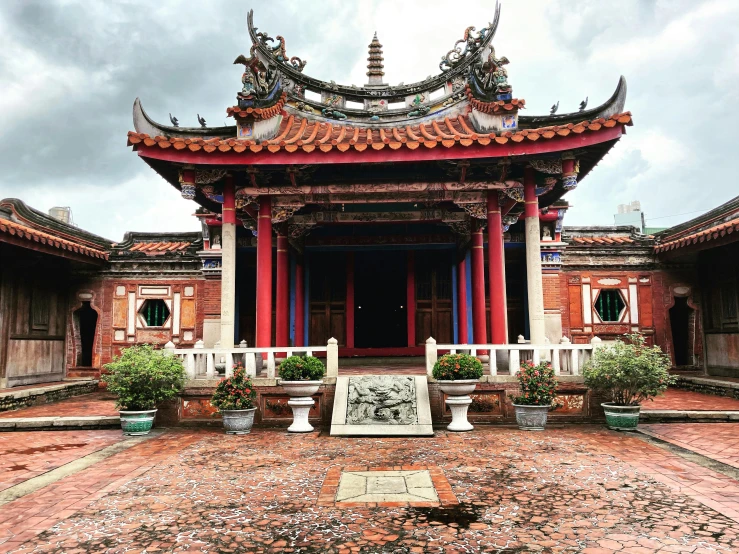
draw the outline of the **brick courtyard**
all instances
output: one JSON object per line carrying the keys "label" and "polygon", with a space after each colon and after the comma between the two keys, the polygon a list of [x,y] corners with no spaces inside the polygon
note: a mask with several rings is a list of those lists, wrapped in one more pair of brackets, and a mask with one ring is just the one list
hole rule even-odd
{"label": "brick courtyard", "polygon": [[[727,473],[708,468],[637,435],[615,433],[598,426],[572,426],[528,434],[512,428],[482,427],[464,435],[438,431],[436,437],[424,439],[334,438],[317,434],[290,436],[283,431],[259,429],[244,437],[225,436],[217,430],[163,430],[79,471],[67,473],[9,502],[6,495],[52,468],[51,475],[89,458],[92,451],[119,446],[124,442],[119,431],[19,432],[0,434],[3,481],[0,496],[0,552],[440,552],[583,552],[588,553],[739,552],[739,482]],[[428,504],[333,502],[343,472],[373,472],[406,475],[428,470],[440,502]],[[701,446],[707,454],[722,451],[727,459],[736,454],[739,424],[688,425],[682,435],[678,425],[648,425],[650,434],[689,445],[705,435],[726,448]],[[419,487],[430,487],[425,476]]]}

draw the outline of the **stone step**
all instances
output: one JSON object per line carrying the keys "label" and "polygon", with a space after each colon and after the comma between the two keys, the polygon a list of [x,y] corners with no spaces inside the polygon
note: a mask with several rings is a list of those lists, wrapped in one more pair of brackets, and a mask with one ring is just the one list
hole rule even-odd
{"label": "stone step", "polygon": [[49,417],[7,418],[0,419],[0,432],[5,431],[33,431],[56,430],[103,429],[120,427],[120,416],[51,416]]}
{"label": "stone step", "polygon": [[673,423],[696,422],[735,422],[739,421],[739,411],[699,410],[642,410],[639,419],[640,423]]}

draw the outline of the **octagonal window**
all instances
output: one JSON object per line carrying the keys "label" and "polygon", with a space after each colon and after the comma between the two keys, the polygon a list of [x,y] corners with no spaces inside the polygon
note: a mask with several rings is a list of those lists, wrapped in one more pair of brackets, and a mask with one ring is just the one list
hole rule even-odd
{"label": "octagonal window", "polygon": [[170,315],[170,311],[163,299],[147,299],[142,305],[139,311],[147,327],[162,327]]}
{"label": "octagonal window", "polygon": [[599,293],[595,301],[595,308],[602,322],[616,322],[620,321],[622,313],[626,306],[619,290],[615,289],[602,289]]}

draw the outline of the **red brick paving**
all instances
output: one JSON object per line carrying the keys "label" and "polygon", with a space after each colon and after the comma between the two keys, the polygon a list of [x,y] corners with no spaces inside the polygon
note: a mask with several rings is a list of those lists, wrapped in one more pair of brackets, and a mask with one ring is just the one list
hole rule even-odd
{"label": "red brick paving", "polygon": [[[91,503],[104,497],[114,491],[123,491],[131,480],[145,474],[163,460],[170,457],[200,438],[197,430],[184,433],[174,431],[154,439],[145,441],[82,471],[64,478],[39,490],[0,507],[0,552],[9,552],[25,543],[31,548],[35,548],[39,535],[88,507]],[[100,431],[78,431],[77,435],[83,439],[91,433],[100,433]],[[48,551],[65,552],[71,551],[66,547],[55,547]],[[158,497],[151,497],[152,509],[157,506]],[[94,510],[95,519],[103,519],[101,515]],[[88,552],[99,552],[99,548],[84,550]],[[118,441],[123,437],[118,430]],[[19,433],[8,433],[15,437]]]}
{"label": "red brick paving", "polygon": [[121,431],[99,430],[97,431],[21,432],[12,432],[0,433],[0,490],[4,490],[12,486],[49,471],[122,440]]}
{"label": "red brick paving", "polygon": [[[321,552],[475,552],[485,551],[610,553],[615,552],[739,552],[739,482],[695,464],[635,437],[591,425],[531,433],[487,426],[462,435],[439,431],[433,439],[337,438],[313,434],[290,436],[282,431],[260,429],[241,437],[227,436],[212,430],[172,430],[112,457],[80,473],[2,507],[0,511],[0,540],[13,539],[0,547],[15,552]],[[320,492],[331,469],[354,466],[391,467],[407,465],[438,466],[460,504],[450,507],[318,506]]]}
{"label": "red brick paving", "polygon": [[739,411],[739,400],[727,397],[706,394],[678,389],[668,389],[663,396],[659,396],[653,401],[647,401],[642,404],[642,410],[682,410],[705,411],[715,410],[724,411]]}
{"label": "red brick paving", "polygon": [[116,416],[120,414],[115,407],[115,397],[104,391],[72,397],[58,402],[19,409],[0,413],[0,418],[15,418],[61,416]]}
{"label": "red brick paving", "polygon": [[662,424],[640,425],[640,429],[650,435],[733,467],[739,469],[739,424],[729,423],[709,423],[705,424],[687,423],[685,424]]}

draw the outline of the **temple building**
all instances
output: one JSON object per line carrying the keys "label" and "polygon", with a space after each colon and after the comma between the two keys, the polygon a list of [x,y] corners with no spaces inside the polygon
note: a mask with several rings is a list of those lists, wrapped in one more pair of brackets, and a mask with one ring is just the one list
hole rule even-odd
{"label": "temple building", "polygon": [[612,97],[600,106],[571,113],[542,116],[524,116],[525,101],[516,97],[506,74],[507,57],[497,55],[492,43],[499,23],[499,7],[491,24],[477,32],[471,26],[444,57],[438,75],[418,83],[394,86],[384,83],[382,46],[376,35],[369,46],[368,84],[361,87],[322,82],[304,74],[305,61],[287,54],[285,40],[257,32],[249,13],[250,54],[234,60],[245,67],[235,105],[226,109],[235,126],[186,128],[155,123],[137,100],[134,105],[134,130],[127,138],[137,155],[186,197],[198,204],[204,231],[203,265],[220,276],[220,313],[204,321],[204,344],[234,345],[242,340],[257,347],[322,344],[332,336],[338,340],[341,355],[419,355],[429,335],[444,343],[507,343],[522,334],[533,342],[559,341],[563,330],[559,306],[545,306],[544,297],[559,289],[562,221],[567,208],[565,193],[578,185],[631,125],[631,115],[623,110],[627,87],[622,77]]}
{"label": "temple building", "polygon": [[515,94],[506,69],[509,59],[496,53],[493,43],[501,14],[498,6],[491,24],[477,31],[471,26],[443,57],[438,74],[418,83],[390,85],[384,71],[382,46],[376,34],[369,45],[367,85],[347,86],[308,77],[304,60],[288,52],[285,39],[258,32],[249,12],[250,51],[233,62],[243,67],[234,105],[225,108],[233,126],[188,128],[154,122],[136,98],[128,141],[132,151],[192,203],[203,232],[162,234],[130,233],[119,243],[89,234],[10,199],[0,202],[0,386],[13,386],[69,376],[95,375],[122,348],[137,343],[230,349],[241,344],[260,348],[321,346],[336,338],[339,357],[420,357],[430,336],[439,344],[496,346],[514,343],[587,345],[596,336],[606,341],[636,330],[670,354],[676,367],[739,377],[738,275],[739,198],[690,222],[650,236],[628,226],[566,227],[567,192],[587,183],[587,175],[627,131],[633,119],[625,109],[626,81],[621,76],[612,96],[602,104],[569,113],[525,116],[525,101]]}

